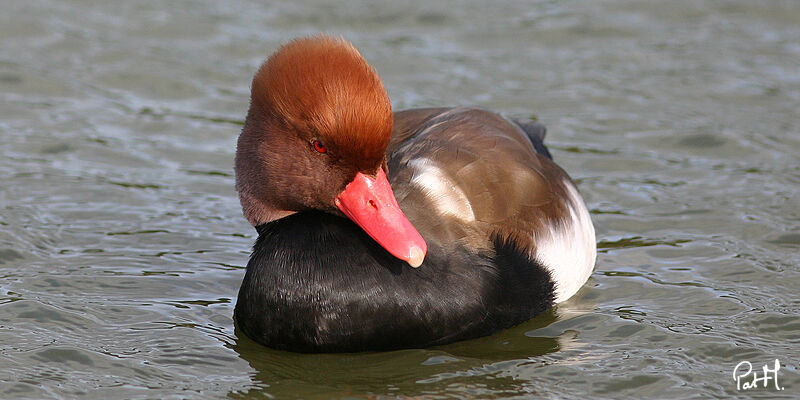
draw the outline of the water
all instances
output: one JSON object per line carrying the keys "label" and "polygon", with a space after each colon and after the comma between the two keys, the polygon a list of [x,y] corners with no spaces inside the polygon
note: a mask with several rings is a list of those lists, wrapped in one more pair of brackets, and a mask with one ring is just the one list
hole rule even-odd
{"label": "water", "polygon": [[[103,2],[94,0],[68,1],[4,1],[0,9],[0,394],[0,398],[390,398],[408,396],[427,398],[798,398],[800,390],[800,120],[800,4],[796,1],[706,1],[390,2],[284,2],[267,6],[248,2]],[[494,336],[436,348],[349,355],[303,355],[267,350],[236,334],[230,317],[255,233],[241,216],[231,174],[235,143],[247,106],[250,78],[264,57],[290,38],[320,31],[342,34],[355,43],[384,79],[396,109],[438,105],[480,105],[522,118],[536,117],[549,127],[548,142],[557,161],[578,180],[595,220],[599,243],[598,265],[589,283],[574,299],[527,323]],[[778,358],[781,390],[758,388],[739,394],[731,374],[739,361],[751,361],[756,369]]]}

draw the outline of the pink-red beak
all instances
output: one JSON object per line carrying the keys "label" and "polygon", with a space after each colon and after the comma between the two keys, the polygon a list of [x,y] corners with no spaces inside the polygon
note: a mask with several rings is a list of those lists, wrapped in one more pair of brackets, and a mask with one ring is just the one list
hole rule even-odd
{"label": "pink-red beak", "polygon": [[415,268],[421,266],[427,251],[427,244],[418,232],[407,219],[398,204],[384,171],[380,169],[375,179],[369,176],[359,172],[356,176],[335,199],[336,206],[349,218],[358,225],[371,237],[387,251]]}

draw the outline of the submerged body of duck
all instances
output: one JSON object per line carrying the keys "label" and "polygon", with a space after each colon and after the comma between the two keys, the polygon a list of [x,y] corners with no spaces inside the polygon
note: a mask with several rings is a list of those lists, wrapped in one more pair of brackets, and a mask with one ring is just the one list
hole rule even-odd
{"label": "submerged body of duck", "polygon": [[259,233],[236,304],[235,317],[239,328],[251,338],[270,347],[300,351],[357,351],[429,346],[485,335],[523,322],[577,293],[593,269],[596,251],[594,231],[589,214],[572,180],[553,162],[543,142],[544,128],[536,123],[521,124],[485,110],[473,108],[435,108],[393,112],[378,76],[348,42],[322,36],[293,41],[270,58],[254,77],[251,107],[237,150],[237,184],[245,215]]}

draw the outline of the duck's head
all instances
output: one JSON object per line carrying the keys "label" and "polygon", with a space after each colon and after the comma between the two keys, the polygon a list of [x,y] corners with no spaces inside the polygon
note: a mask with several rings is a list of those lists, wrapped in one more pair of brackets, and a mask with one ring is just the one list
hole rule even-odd
{"label": "duck's head", "polygon": [[300,211],[319,210],[348,217],[356,223],[387,251],[415,267],[421,264],[427,250],[426,243],[400,210],[386,176],[386,150],[393,128],[393,116],[388,96],[376,72],[349,42],[324,35],[295,40],[283,46],[262,65],[253,79],[250,106],[244,127],[238,141],[236,157],[236,184],[245,217],[255,227]]}

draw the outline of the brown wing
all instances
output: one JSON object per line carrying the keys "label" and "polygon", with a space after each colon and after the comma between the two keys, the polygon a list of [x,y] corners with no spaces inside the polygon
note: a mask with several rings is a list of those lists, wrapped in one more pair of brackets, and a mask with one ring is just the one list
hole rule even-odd
{"label": "brown wing", "polygon": [[408,110],[395,113],[393,136],[387,151],[389,178],[397,198],[406,215],[426,239],[441,243],[463,243],[476,248],[488,248],[491,234],[498,233],[515,237],[533,252],[536,233],[556,224],[568,214],[567,206],[561,199],[565,198],[567,175],[549,159],[537,153],[524,132],[514,123],[492,112],[474,108],[437,108]]}

